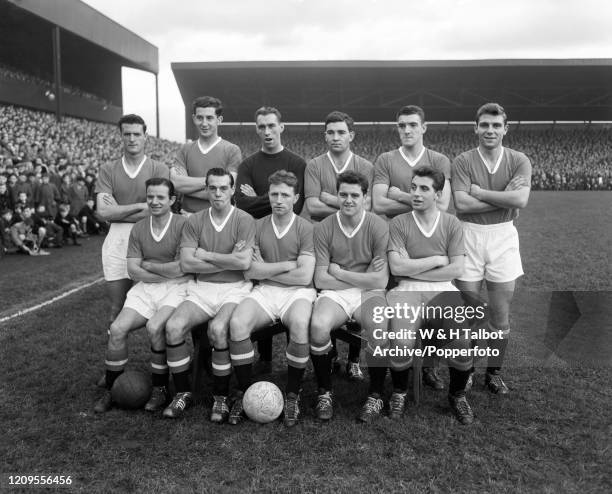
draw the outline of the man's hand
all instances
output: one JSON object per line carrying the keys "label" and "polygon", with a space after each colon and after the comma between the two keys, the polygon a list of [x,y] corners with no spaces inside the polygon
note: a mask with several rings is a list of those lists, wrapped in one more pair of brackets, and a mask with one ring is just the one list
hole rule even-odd
{"label": "man's hand", "polygon": [[102,197],[105,204],[110,206],[117,205],[117,203],[115,199],[112,195],[105,193]]}
{"label": "man's hand", "polygon": [[253,248],[252,259],[253,262],[258,262],[262,263],[265,262],[262,257],[261,254],[259,247],[257,247],[257,246]]}
{"label": "man's hand", "polygon": [[195,249],[194,256],[194,257],[198,259],[203,261],[207,261],[208,253],[209,252],[204,249],[199,247]]}
{"label": "man's hand", "polygon": [[328,272],[331,276],[336,277],[337,277],[337,274],[341,271],[341,267],[336,263],[330,263],[329,267],[328,268]]}
{"label": "man's hand", "polygon": [[440,256],[435,256],[438,267],[442,267],[446,266],[450,264],[450,260],[448,256],[438,255]]}
{"label": "man's hand", "polygon": [[476,184],[471,184],[470,189],[470,195],[479,200],[480,200],[480,194],[483,189],[478,185]]}
{"label": "man's hand", "polygon": [[380,257],[379,256],[375,256],[372,260],[367,269],[366,272],[378,272],[383,270],[386,264],[386,261]]}
{"label": "man's hand", "polygon": [[509,191],[517,190],[524,187],[530,187],[530,180],[526,177],[519,175],[511,179],[507,185],[504,190]]}
{"label": "man's hand", "polygon": [[232,252],[233,253],[237,253],[243,251],[246,246],[246,241],[244,240],[239,240],[234,246]]}
{"label": "man's hand", "polygon": [[242,184],[240,187],[240,191],[246,196],[252,197],[256,197],[257,195],[252,186],[248,184]]}
{"label": "man's hand", "polygon": [[153,263],[150,261],[144,261],[144,259],[141,263],[141,268],[145,270],[150,271],[150,267],[151,267]]}
{"label": "man's hand", "polygon": [[400,202],[400,197],[401,191],[398,187],[392,186],[388,188],[387,196],[388,198],[396,201]]}

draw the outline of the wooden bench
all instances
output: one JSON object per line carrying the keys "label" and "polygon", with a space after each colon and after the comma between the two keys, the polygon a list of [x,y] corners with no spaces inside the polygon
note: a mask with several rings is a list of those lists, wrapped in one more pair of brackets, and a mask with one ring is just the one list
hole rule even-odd
{"label": "wooden bench", "polygon": [[[194,345],[194,356],[192,362],[192,390],[194,393],[201,388],[202,371],[204,371],[210,376],[212,375],[211,358],[212,349],[207,336],[207,322],[193,328],[191,332]],[[333,341],[338,339],[349,344],[357,344],[361,346],[368,342],[361,332],[361,328],[354,322],[348,322],[348,323],[332,331],[330,335]],[[415,404],[419,404],[422,388],[422,358],[415,357],[413,363],[412,381],[413,393],[413,397]],[[288,331],[282,323],[277,322],[269,326],[258,329],[251,334],[251,341],[256,342],[262,339],[269,338],[281,333],[287,334]]]}

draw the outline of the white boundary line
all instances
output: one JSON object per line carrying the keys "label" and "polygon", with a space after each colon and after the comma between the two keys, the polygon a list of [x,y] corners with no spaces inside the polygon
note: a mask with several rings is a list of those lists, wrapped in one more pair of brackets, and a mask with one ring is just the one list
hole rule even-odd
{"label": "white boundary line", "polygon": [[68,296],[83,289],[87,288],[104,280],[105,278],[101,277],[95,280],[76,287],[61,294],[56,296],[51,299],[28,308],[21,310],[14,314],[0,318],[0,324],[1,324],[12,319],[26,314],[37,310],[41,308],[51,304]]}

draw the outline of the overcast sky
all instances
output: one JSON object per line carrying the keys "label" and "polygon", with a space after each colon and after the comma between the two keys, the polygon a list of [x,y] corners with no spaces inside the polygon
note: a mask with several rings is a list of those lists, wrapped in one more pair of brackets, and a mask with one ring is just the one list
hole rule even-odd
{"label": "overcast sky", "polygon": [[[612,58],[612,3],[608,0],[501,0],[487,2],[471,0],[268,0],[261,2],[246,0],[197,1],[193,0],[84,0],[91,6],[158,47],[159,51],[160,129],[162,137],[180,141],[184,140],[184,106],[170,67],[171,62],[258,60],[420,60],[507,58]],[[123,69],[124,111],[143,114],[154,134],[155,112],[154,77],[144,72]]]}

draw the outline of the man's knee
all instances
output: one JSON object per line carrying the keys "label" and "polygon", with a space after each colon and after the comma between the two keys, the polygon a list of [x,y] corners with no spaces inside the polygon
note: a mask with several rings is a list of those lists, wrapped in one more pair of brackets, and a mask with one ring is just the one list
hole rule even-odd
{"label": "man's knee", "polygon": [[121,346],[125,341],[129,333],[129,327],[115,321],[110,325],[109,336],[109,345],[114,346]]}
{"label": "man's knee", "polygon": [[160,336],[164,334],[165,326],[162,322],[158,321],[149,320],[146,324],[146,329],[150,339],[159,339]]}
{"label": "man's knee", "polygon": [[213,345],[218,348],[222,348],[227,345],[229,329],[228,324],[218,320],[214,319],[209,322],[208,329],[208,333],[209,339]]}
{"label": "man's knee", "polygon": [[[179,343],[183,340],[184,330],[187,324],[187,322],[183,317],[179,316],[172,316],[167,322],[165,326],[165,331],[166,339],[169,344],[175,344]],[[148,324],[147,329],[148,331]]]}
{"label": "man's knee", "polygon": [[[249,337],[253,329],[253,319],[246,314],[242,313],[236,313],[236,310],[230,319],[229,328],[230,336],[233,341],[241,341]],[[211,323],[214,328],[215,325]]]}
{"label": "man's knee", "polygon": [[309,331],[310,339],[313,344],[321,344],[327,342],[329,339],[330,329],[331,331],[329,318],[320,312],[313,312],[310,322]]}

